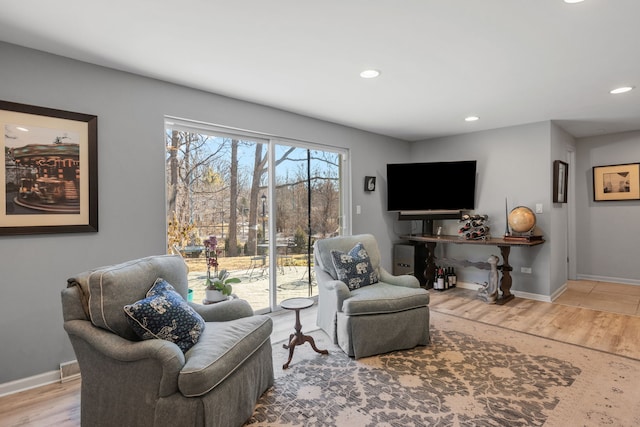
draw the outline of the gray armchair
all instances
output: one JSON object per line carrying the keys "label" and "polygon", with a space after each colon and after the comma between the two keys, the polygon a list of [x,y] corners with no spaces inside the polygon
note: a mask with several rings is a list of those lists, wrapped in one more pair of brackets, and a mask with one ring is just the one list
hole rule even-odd
{"label": "gray armchair", "polygon": [[274,382],[270,337],[273,322],[269,316],[255,315],[246,301],[238,299],[211,305],[189,304],[205,321],[199,340],[184,353],[175,343],[162,339],[141,340],[133,331],[123,311],[123,307],[145,298],[147,291],[159,277],[166,279],[185,300],[187,295],[187,268],[181,256],[169,255],[149,257],[81,273],[69,279],[67,288],[62,291],[64,326],[73,346],[81,370],[81,421],[83,426],[240,426],[252,415],[256,401]]}
{"label": "gray armchair", "polygon": [[[342,236],[318,240],[314,246],[315,270],[318,287],[318,306],[317,323],[342,350],[351,357],[359,358],[428,344],[430,340],[429,329],[429,295],[426,289],[421,288],[418,279],[409,275],[393,276],[380,266],[380,253],[374,236],[369,234]],[[345,254],[352,250],[360,242],[368,254],[370,262],[375,283],[360,287],[357,282],[345,281],[338,279],[346,274],[343,268],[336,268],[333,250]],[[351,290],[347,283],[353,285]]]}

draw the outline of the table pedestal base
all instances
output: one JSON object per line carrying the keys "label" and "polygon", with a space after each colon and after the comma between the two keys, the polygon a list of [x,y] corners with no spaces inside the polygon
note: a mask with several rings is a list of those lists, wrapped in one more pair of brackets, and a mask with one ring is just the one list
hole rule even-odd
{"label": "table pedestal base", "polygon": [[[313,338],[302,333],[302,325],[300,322],[300,310],[304,308],[310,307],[313,302],[314,301],[291,298],[293,299],[287,300],[282,302],[282,307],[291,310],[295,310],[296,314],[296,333],[289,335],[289,344],[282,344],[282,348],[289,349],[289,359],[282,367],[282,369],[288,369],[294,351],[297,345],[301,345],[308,342],[316,353],[325,354],[329,354],[328,350],[319,350]],[[287,304],[292,301],[296,303]],[[298,303],[302,301],[302,305]]]}
{"label": "table pedestal base", "polygon": [[289,349],[289,357],[287,361],[283,366],[283,369],[287,369],[292,359],[295,347],[304,344],[306,341],[310,344],[314,351],[320,354],[329,354],[328,350],[322,350],[318,349],[312,336],[305,335],[298,331],[296,333],[290,335],[290,339],[289,344],[283,344],[283,349]]}
{"label": "table pedestal base", "polygon": [[316,347],[314,339],[310,336],[304,335],[301,330],[302,328],[300,320],[300,310],[313,306],[313,300],[308,298],[290,298],[281,302],[281,307],[288,310],[294,310],[296,319],[295,328],[295,334],[290,335],[288,344],[283,344],[283,348],[289,350],[289,357],[287,361],[283,366],[283,369],[287,369],[292,359],[295,347],[304,344],[305,342],[309,342],[315,352],[322,354],[329,354],[327,350],[320,350]]}
{"label": "table pedestal base", "polygon": [[500,296],[495,302],[496,305],[503,305],[508,302],[515,298],[516,297],[512,294],[511,294],[507,296]]}

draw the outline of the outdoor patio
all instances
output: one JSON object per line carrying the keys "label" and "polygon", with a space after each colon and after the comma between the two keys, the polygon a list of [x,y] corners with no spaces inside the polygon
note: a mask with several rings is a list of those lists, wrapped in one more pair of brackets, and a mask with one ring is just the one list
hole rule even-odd
{"label": "outdoor patio", "polygon": [[[269,258],[259,259],[248,257],[219,257],[219,269],[227,269],[232,276],[240,279],[241,283],[233,284],[233,294],[248,301],[255,310],[267,309],[269,305],[269,272],[268,268]],[[277,293],[277,300],[281,301],[288,298],[299,297],[309,297],[309,272],[306,263],[307,258],[305,254],[279,259],[276,271]],[[193,302],[203,302],[205,295],[205,285],[207,274],[205,257],[198,258],[184,258],[190,270],[188,276],[190,290],[191,288],[194,292]],[[311,271],[312,281],[312,295],[318,294],[312,267]]]}

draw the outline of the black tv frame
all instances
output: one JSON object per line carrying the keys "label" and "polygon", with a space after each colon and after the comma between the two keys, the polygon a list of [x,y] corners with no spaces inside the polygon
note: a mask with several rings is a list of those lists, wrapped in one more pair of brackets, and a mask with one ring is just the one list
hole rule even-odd
{"label": "black tv frame", "polygon": [[[437,219],[437,215],[457,215],[459,211],[467,211],[475,209],[477,184],[477,160],[459,160],[455,161],[418,162],[408,163],[387,163],[387,212],[399,212],[405,216],[420,215],[428,215]],[[457,187],[462,181],[462,186],[456,190],[450,191],[441,181],[445,179],[458,182]],[[433,194],[421,194],[420,188],[433,189]]]}

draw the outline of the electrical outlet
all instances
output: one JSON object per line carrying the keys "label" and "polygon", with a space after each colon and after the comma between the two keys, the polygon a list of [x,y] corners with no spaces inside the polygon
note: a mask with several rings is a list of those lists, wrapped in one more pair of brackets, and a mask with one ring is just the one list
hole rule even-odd
{"label": "electrical outlet", "polygon": [[528,267],[521,267],[521,271],[522,273],[531,274],[532,272],[532,268]]}
{"label": "electrical outlet", "polygon": [[543,204],[541,203],[539,203],[535,205],[536,209],[536,213],[540,213],[539,214],[543,213]]}

